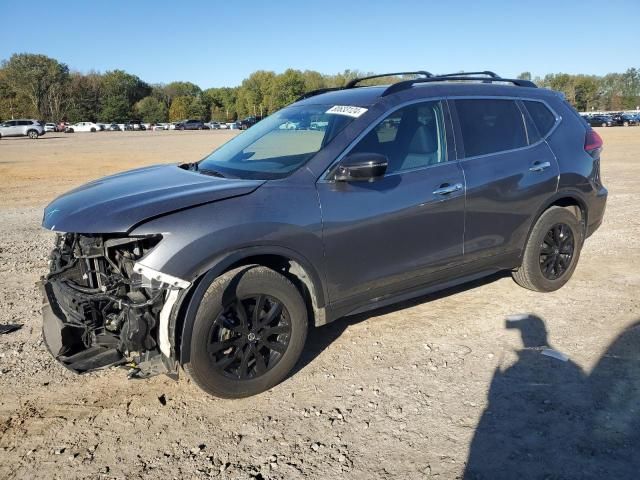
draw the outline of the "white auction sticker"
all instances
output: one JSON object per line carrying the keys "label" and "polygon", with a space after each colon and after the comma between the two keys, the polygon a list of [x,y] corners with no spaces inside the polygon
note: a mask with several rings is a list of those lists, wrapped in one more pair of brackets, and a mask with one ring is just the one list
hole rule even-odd
{"label": "white auction sticker", "polygon": [[332,114],[343,115],[355,118],[357,118],[363,114],[368,110],[365,108],[354,106],[347,106],[337,105],[332,107],[325,112],[328,114]]}

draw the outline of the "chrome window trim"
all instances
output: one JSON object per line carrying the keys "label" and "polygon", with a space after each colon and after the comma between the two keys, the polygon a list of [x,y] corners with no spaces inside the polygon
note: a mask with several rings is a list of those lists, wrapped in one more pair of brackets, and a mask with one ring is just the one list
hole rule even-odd
{"label": "chrome window trim", "polygon": [[[335,181],[328,178],[334,168],[368,133],[379,125],[384,119],[400,109],[417,103],[440,102],[443,116],[445,118],[445,112],[444,110],[447,97],[442,96],[436,97],[425,97],[417,99],[409,100],[394,106],[387,110],[379,116],[348,145],[325,170],[317,181],[317,183],[335,183]],[[445,143],[447,160],[437,164],[414,168],[387,174],[383,177],[391,177],[400,174],[436,167],[457,161],[457,155],[453,158],[449,158],[450,154],[447,142],[446,119],[445,120]]]}
{"label": "chrome window trim", "polygon": [[[544,104],[554,116],[556,121],[553,127],[535,143],[514,149],[502,150],[485,154],[461,158],[457,161],[464,162],[471,160],[485,158],[491,156],[499,155],[516,152],[535,147],[542,143],[546,143],[547,139],[558,127],[563,118],[544,100],[530,97],[508,96],[486,96],[482,95],[466,96],[455,96],[447,97],[448,100],[463,100],[467,99],[474,100],[510,100],[515,102],[519,111],[521,110],[516,101],[536,101]],[[526,125],[523,118],[523,126],[526,134]],[[464,134],[462,140],[464,146]],[[456,115],[458,115],[457,108]]]}

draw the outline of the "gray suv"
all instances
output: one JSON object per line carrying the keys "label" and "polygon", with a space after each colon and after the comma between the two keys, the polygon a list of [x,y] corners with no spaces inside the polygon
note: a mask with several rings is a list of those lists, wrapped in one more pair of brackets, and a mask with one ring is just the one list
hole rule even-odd
{"label": "gray suv", "polygon": [[608,193],[600,179],[601,139],[557,92],[538,88],[530,81],[503,79],[490,72],[433,76],[427,72],[415,72],[419,77],[388,86],[360,87],[360,78],[340,88],[312,92],[229,141],[199,162],[141,168],[92,182],[55,199],[44,211],[43,227],[59,232],[50,262],[50,271],[41,283],[44,294],[44,339],[53,356],[76,373],[134,361],[130,375],[144,377],[158,373],[178,374],[180,367],[205,391],[221,397],[244,397],[269,389],[287,377],[303,351],[308,328],[482,277],[500,270],[511,271],[517,284],[542,293],[557,290],[572,277],[583,243],[602,223]]}
{"label": "gray suv", "polygon": [[39,121],[31,119],[19,119],[15,120],[10,120],[0,123],[0,138],[5,137],[12,137],[27,136],[32,139],[36,139],[40,136],[45,134],[45,128]]}

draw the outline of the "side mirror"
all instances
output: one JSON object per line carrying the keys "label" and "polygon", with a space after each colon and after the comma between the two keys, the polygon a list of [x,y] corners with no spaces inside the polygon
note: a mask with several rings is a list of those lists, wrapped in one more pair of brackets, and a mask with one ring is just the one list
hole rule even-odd
{"label": "side mirror", "polygon": [[364,152],[362,153],[356,153],[349,155],[342,159],[334,175],[334,180],[338,182],[368,181],[372,181],[383,177],[387,169],[388,164],[388,160],[385,155],[374,153]]}

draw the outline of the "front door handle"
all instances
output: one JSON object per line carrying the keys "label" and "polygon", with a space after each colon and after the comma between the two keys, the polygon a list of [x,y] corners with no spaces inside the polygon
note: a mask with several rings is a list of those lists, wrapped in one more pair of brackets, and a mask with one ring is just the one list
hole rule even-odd
{"label": "front door handle", "polygon": [[440,187],[433,191],[434,196],[435,195],[439,195],[443,196],[446,195],[462,190],[463,187],[461,183],[452,184],[448,184],[446,183],[441,185],[440,186]]}
{"label": "front door handle", "polygon": [[534,172],[538,172],[542,171],[551,166],[551,163],[547,161],[548,162],[535,162],[529,169],[529,171]]}

